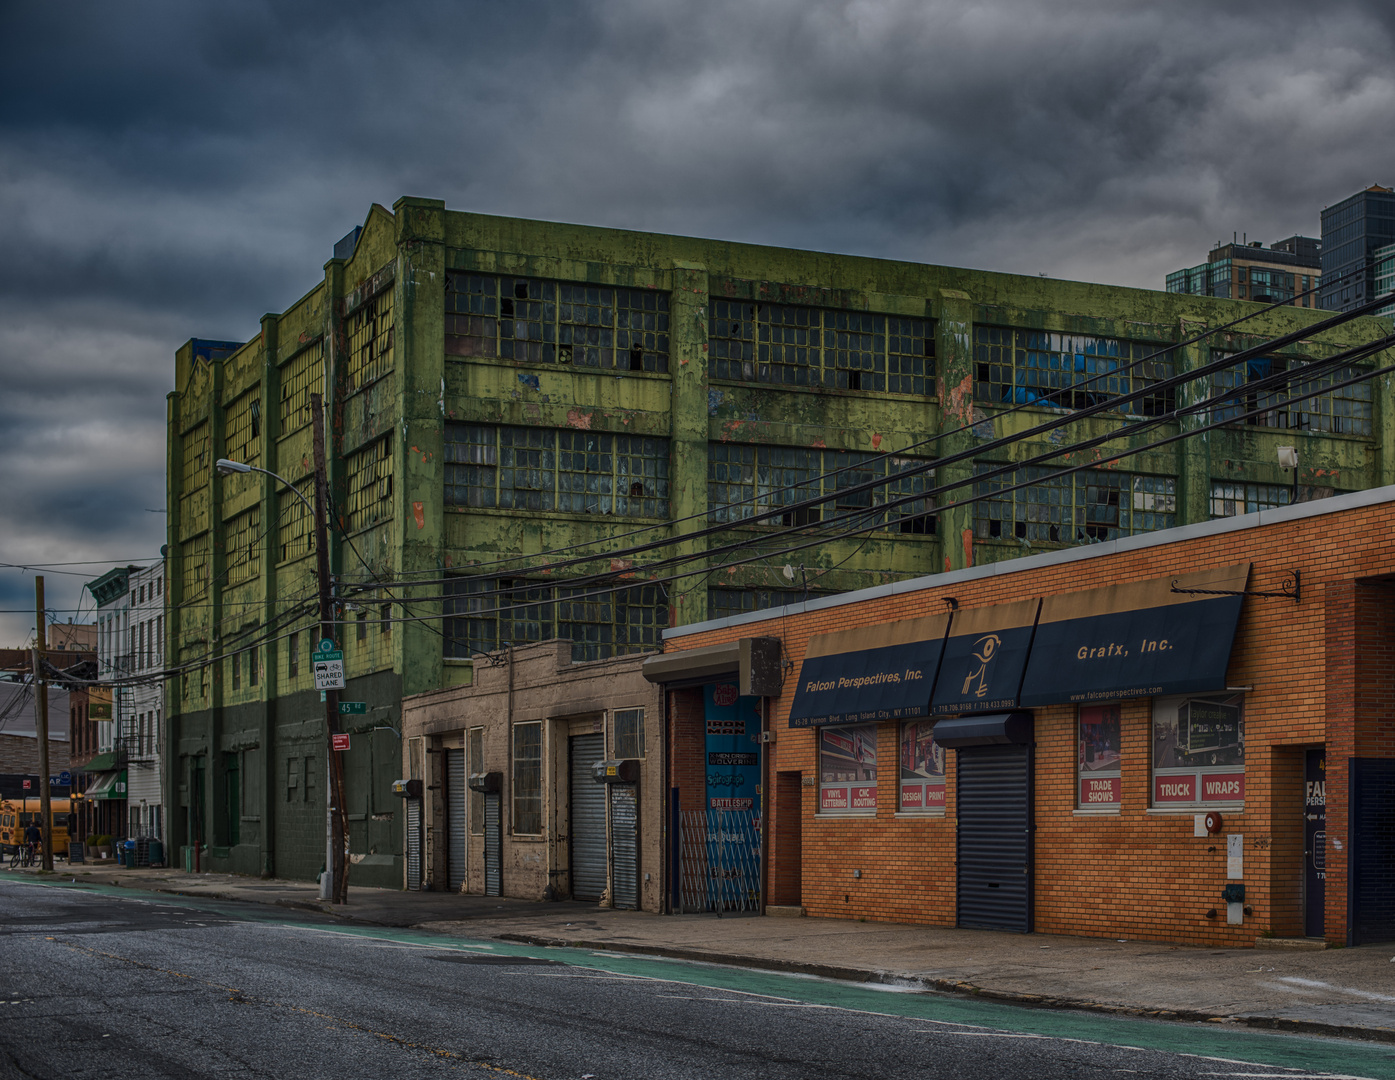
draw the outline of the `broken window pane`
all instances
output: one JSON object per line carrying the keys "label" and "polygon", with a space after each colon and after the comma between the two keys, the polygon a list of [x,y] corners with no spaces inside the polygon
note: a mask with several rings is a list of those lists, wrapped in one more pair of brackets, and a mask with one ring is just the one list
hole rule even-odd
{"label": "broken window pane", "polygon": [[[1168,346],[1124,341],[1108,338],[976,325],[974,366],[976,399],[1002,405],[1038,404],[1070,409],[1087,408],[1133,392],[1144,390],[1175,373],[1170,353],[1143,361]],[[1175,391],[1169,387],[1119,406],[1122,412],[1144,416],[1161,415],[1175,408]]]}
{"label": "broken window pane", "polygon": [[[1088,470],[1066,475],[1054,475],[1055,467],[1026,466],[1000,476],[978,481],[975,486],[974,533],[980,539],[1017,539],[1031,544],[1050,543],[1072,544],[1103,541],[1133,534],[1174,527],[1176,520],[1175,478],[1141,475],[1112,470]],[[977,471],[986,472],[999,466],[981,462]],[[1031,485],[1010,492],[1006,488],[1026,481]]]}

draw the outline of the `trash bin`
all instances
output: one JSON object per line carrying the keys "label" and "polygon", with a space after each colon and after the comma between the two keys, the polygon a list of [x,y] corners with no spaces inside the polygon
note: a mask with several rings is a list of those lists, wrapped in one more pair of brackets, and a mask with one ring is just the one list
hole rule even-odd
{"label": "trash bin", "polygon": [[153,867],[164,867],[164,858],[163,845],[161,841],[156,839],[151,839],[149,843],[149,865]]}
{"label": "trash bin", "polygon": [[121,843],[121,847],[123,855],[123,860],[122,865],[128,868],[133,868],[136,864],[136,859],[135,855],[136,847],[136,843],[134,839],[128,839]]}

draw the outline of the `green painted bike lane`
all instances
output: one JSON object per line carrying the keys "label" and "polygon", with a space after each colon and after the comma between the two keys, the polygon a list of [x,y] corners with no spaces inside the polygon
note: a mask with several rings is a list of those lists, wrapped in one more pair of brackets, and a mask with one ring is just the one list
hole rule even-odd
{"label": "green painted bike lane", "polygon": [[1395,1045],[1094,1014],[1089,1012],[1025,1007],[909,988],[883,987],[806,976],[580,948],[545,947],[457,937],[421,931],[297,919],[286,908],[260,908],[254,903],[135,891],[125,887],[34,880],[35,885],[214,912],[243,921],[275,925],[293,930],[431,949],[547,959],[615,975],[764,997],[800,1006],[814,1006],[909,1019],[937,1025],[1183,1054],[1246,1065],[1262,1065],[1337,1076],[1395,1080]]}

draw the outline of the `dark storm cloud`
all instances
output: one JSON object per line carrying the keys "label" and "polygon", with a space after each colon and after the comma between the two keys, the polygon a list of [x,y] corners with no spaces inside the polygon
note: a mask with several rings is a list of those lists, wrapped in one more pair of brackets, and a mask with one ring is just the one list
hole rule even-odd
{"label": "dark storm cloud", "polygon": [[[334,241],[365,218],[370,203],[415,194],[444,198],[451,208],[694,234],[1161,288],[1166,271],[1201,261],[1211,242],[1236,230],[1267,241],[1318,229],[1319,208],[1392,173],[1382,149],[1395,97],[1390,58],[1395,17],[1387,3],[1207,2],[847,0],[615,0],[604,3],[10,5],[0,52],[0,285],[0,560],[154,557],[163,539],[162,494],[164,399],[176,346],[191,336],[246,340],[263,312],[282,309],[313,285]],[[54,606],[72,606],[80,579],[49,577]],[[0,623],[0,644],[22,633],[20,622]]]}

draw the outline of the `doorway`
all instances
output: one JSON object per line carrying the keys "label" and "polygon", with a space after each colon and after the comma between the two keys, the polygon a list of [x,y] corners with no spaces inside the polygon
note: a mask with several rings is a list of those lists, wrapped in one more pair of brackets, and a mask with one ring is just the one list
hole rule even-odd
{"label": "doorway", "polygon": [[1326,761],[1325,748],[1308,749],[1305,754],[1304,787],[1304,930],[1305,936],[1319,938],[1325,935],[1325,767]]}

